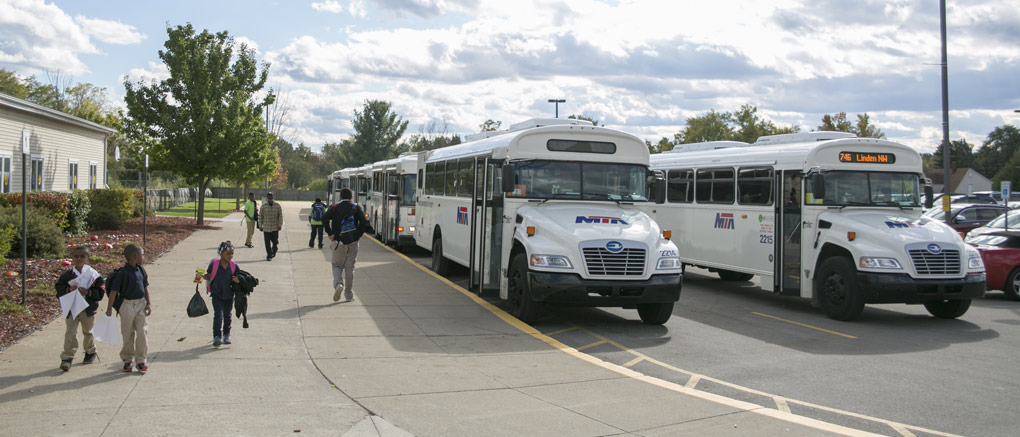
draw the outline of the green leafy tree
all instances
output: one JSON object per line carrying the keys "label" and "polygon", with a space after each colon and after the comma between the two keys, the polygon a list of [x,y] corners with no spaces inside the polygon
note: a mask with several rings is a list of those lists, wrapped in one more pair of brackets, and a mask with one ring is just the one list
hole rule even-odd
{"label": "green leafy tree", "polygon": [[711,110],[707,114],[687,118],[685,127],[679,133],[680,143],[686,144],[703,142],[728,140],[732,138],[735,130],[729,124],[730,118],[728,113],[722,113]]}
{"label": "green leafy tree", "polygon": [[822,118],[822,123],[816,130],[823,131],[852,132],[853,124],[848,121],[846,112],[841,112],[834,115],[825,114]]}
{"label": "green leafy tree", "polygon": [[24,82],[24,80],[19,77],[12,71],[4,69],[0,69],[0,93],[6,94],[20,99],[27,100],[30,93],[29,87]]}
{"label": "green leafy tree", "polygon": [[1007,124],[995,128],[986,138],[981,147],[976,153],[976,166],[981,174],[1000,180],[1011,180],[1003,179],[1004,175],[998,175],[1020,148],[1020,131],[1013,125]]}
{"label": "green leafy tree", "polygon": [[866,113],[861,114],[857,114],[857,122],[853,131],[856,136],[862,138],[886,138],[885,134],[877,127],[870,124],[870,116]]}
{"label": "green leafy tree", "polygon": [[502,121],[494,121],[489,119],[479,125],[480,132],[484,132],[495,131],[499,130],[502,124]]}
{"label": "green leafy tree", "polygon": [[738,110],[729,114],[729,118],[734,127],[733,135],[730,140],[740,141],[750,143],[754,143],[759,137],[771,135],[793,133],[799,131],[799,127],[791,126],[777,127],[772,121],[759,117],[755,106],[745,104]]}
{"label": "green leafy tree", "polygon": [[422,125],[419,129],[418,133],[410,137],[407,144],[410,151],[415,152],[437,149],[461,143],[461,137],[449,133],[448,122],[433,120]]}
{"label": "green leafy tree", "polygon": [[352,122],[355,132],[352,138],[351,147],[346,150],[348,162],[352,162],[356,165],[361,165],[395,157],[404,150],[400,147],[399,142],[407,127],[408,122],[403,120],[395,113],[391,112],[391,104],[384,101],[373,100],[365,102],[362,112],[355,110],[355,116]]}
{"label": "green leafy tree", "polygon": [[167,28],[168,38],[159,54],[170,74],[170,78],[157,82],[133,84],[125,80],[126,96],[132,139],[147,145],[146,150],[158,167],[180,175],[189,183],[198,185],[198,224],[204,224],[204,191],[213,179],[237,180],[248,176],[249,169],[273,167],[268,161],[276,158],[271,149],[271,136],[262,124],[260,115],[265,107],[273,102],[272,92],[257,98],[267,79],[269,66],[263,63],[261,71],[255,60],[254,51],[242,44],[235,53],[233,39],[225,32],[211,33],[205,30],[197,34],[191,24]]}
{"label": "green leafy tree", "polygon": [[885,134],[878,128],[871,124],[870,116],[866,113],[856,115],[857,120],[855,124],[849,120],[845,112],[841,112],[834,115],[825,114],[822,118],[822,123],[817,130],[822,131],[833,131],[853,133],[856,136],[862,138],[885,138]]}
{"label": "green leafy tree", "polygon": [[[973,152],[973,146],[964,139],[954,140],[950,142],[950,163],[958,168],[969,168],[974,166],[976,162]],[[940,146],[931,158],[930,163],[932,169],[943,169],[943,154]]]}
{"label": "green leafy tree", "polygon": [[584,120],[592,122],[593,126],[599,126],[599,121],[595,120],[593,117],[584,115],[571,115],[567,118],[570,119]]}

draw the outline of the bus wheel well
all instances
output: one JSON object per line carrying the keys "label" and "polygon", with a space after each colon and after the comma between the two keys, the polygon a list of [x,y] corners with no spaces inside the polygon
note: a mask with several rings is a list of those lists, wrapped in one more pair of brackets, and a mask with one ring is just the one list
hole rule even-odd
{"label": "bus wheel well", "polygon": [[512,262],[516,255],[520,253],[526,254],[527,252],[523,245],[520,241],[515,239],[513,243],[509,258],[508,258],[506,267],[508,272]]}
{"label": "bus wheel well", "polygon": [[435,241],[436,239],[440,239],[442,235],[440,227],[437,224],[434,229],[433,235],[433,239],[431,240]]}
{"label": "bus wheel well", "polygon": [[[855,264],[851,252],[844,248],[831,243],[825,243],[822,248],[817,259],[814,268],[815,273],[826,259],[837,256],[845,257],[851,261],[851,264]],[[815,277],[817,277],[817,273],[816,274]]]}

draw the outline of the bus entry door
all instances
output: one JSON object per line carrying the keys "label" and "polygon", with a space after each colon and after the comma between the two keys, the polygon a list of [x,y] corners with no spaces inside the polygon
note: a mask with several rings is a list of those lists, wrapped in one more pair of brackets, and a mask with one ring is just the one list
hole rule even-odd
{"label": "bus entry door", "polygon": [[502,242],[503,210],[503,195],[500,191],[500,166],[498,161],[491,161],[487,158],[477,158],[475,169],[475,197],[472,220],[471,263],[471,288],[481,294],[493,291],[498,292],[500,285],[500,262]]}
{"label": "bus entry door", "polygon": [[781,191],[778,223],[781,229],[775,234],[781,237],[781,241],[776,247],[776,257],[779,262],[775,263],[777,283],[776,291],[784,295],[800,295],[801,265],[802,199],[803,199],[802,186],[803,173],[799,171],[782,171],[782,183],[778,185]]}

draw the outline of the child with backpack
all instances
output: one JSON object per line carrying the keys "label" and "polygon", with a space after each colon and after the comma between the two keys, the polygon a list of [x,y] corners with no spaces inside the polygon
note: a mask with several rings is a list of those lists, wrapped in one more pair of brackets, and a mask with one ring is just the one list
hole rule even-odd
{"label": "child with backpack", "polygon": [[234,293],[231,287],[231,283],[239,283],[239,279],[235,276],[238,270],[236,263],[232,260],[234,253],[234,247],[230,241],[225,241],[220,244],[217,250],[219,258],[211,259],[207,272],[203,277],[207,282],[207,292],[210,296],[214,312],[213,325],[213,346],[218,347],[222,344],[231,344],[230,334],[231,330],[231,312],[234,300]]}
{"label": "child with backpack", "polygon": [[65,372],[69,370],[78,347],[77,331],[80,324],[83,337],[84,356],[83,364],[92,364],[97,356],[95,342],[91,332],[95,322],[95,314],[98,308],[99,302],[104,296],[104,281],[100,274],[87,264],[90,254],[89,249],[83,245],[73,248],[71,255],[72,261],[72,268],[62,274],[58,279],[55,285],[57,298],[75,292],[79,292],[88,304],[87,308],[74,317],[69,314],[62,314],[65,318],[66,326],[63,351],[60,356],[61,360],[60,369]]}
{"label": "child with backpack", "polygon": [[139,373],[146,373],[148,369],[146,362],[147,350],[147,316],[151,315],[151,303],[148,285],[147,274],[142,266],[144,259],[143,249],[138,244],[129,244],[124,247],[125,265],[110,274],[108,291],[110,295],[106,313],[110,317],[114,308],[118,310],[123,341],[120,357],[124,363],[123,372],[132,373],[132,359]]}
{"label": "child with backpack", "polygon": [[313,248],[316,235],[318,238],[318,248],[323,248],[323,218],[326,208],[320,198],[316,198],[311,207],[309,215],[309,219],[311,227],[311,234],[309,242],[309,248]]}
{"label": "child with backpack", "polygon": [[341,201],[330,208],[323,217],[325,231],[333,243],[331,261],[333,273],[334,302],[339,301],[343,292],[346,302],[353,301],[353,286],[354,270],[358,249],[358,241],[369,226],[364,212],[360,206],[351,201],[353,193],[349,188],[343,188],[340,193]]}

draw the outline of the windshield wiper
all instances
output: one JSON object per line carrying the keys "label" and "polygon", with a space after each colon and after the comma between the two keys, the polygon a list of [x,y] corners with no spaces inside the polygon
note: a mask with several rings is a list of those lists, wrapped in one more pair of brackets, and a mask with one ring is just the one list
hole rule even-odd
{"label": "windshield wiper", "polygon": [[840,210],[849,206],[871,206],[871,204],[867,202],[863,202],[855,201],[853,202],[849,202],[838,206]]}

